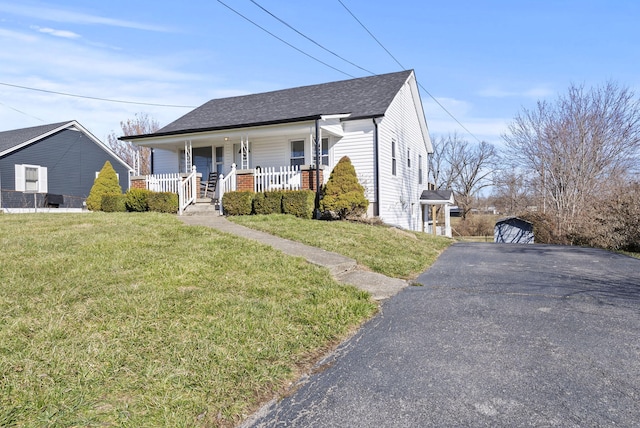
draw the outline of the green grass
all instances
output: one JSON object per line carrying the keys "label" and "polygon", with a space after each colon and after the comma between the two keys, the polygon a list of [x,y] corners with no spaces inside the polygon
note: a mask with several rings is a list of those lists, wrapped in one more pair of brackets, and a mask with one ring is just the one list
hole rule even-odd
{"label": "green grass", "polygon": [[385,226],[343,221],[326,221],[306,220],[286,215],[246,216],[230,217],[230,220],[242,225],[347,256],[356,260],[359,264],[367,267],[373,271],[392,277],[412,279],[429,267],[437,257],[452,241],[442,237],[434,237],[428,234],[403,231]]}
{"label": "green grass", "polygon": [[264,399],[297,377],[301,368],[372,315],[377,308],[366,293],[336,283],[325,270],[259,244],[202,227],[186,227],[173,216],[153,213],[129,214],[68,214],[2,215],[0,225],[0,426],[129,426],[230,426],[239,421]]}

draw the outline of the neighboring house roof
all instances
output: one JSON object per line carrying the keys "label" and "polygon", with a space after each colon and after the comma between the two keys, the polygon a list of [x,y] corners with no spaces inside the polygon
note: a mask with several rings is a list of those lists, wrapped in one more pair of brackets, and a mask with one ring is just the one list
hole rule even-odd
{"label": "neighboring house roof", "polygon": [[9,149],[17,149],[17,147],[29,142],[40,137],[51,133],[69,122],[62,122],[26,128],[19,129],[0,132],[0,156],[14,150]]}
{"label": "neighboring house roof", "polygon": [[207,131],[272,124],[293,122],[318,118],[322,115],[343,114],[350,114],[348,120],[380,117],[384,115],[394,98],[413,72],[413,70],[399,72],[294,88],[256,94],[211,100],[152,134],[120,137],[124,140],[134,140],[148,137]]}
{"label": "neighboring house roof", "polygon": [[435,204],[450,203],[452,204],[454,202],[453,193],[451,190],[424,190],[421,195],[420,199],[422,203],[431,203]]}
{"label": "neighboring house roof", "polygon": [[56,123],[0,132],[0,157],[7,155],[21,148],[34,143],[65,129],[71,129],[82,132],[86,135],[104,150],[131,171],[133,169],[105,144],[94,136],[85,128],[76,121],[72,121],[60,122]]}

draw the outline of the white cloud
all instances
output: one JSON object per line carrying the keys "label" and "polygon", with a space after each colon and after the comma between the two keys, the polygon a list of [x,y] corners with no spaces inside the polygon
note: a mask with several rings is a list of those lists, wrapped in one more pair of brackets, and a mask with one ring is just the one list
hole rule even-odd
{"label": "white cloud", "polygon": [[53,8],[40,4],[33,6],[22,4],[0,2],[0,12],[3,12],[15,15],[22,16],[48,21],[60,22],[87,25],[101,25],[151,31],[160,32],[171,32],[169,28],[161,26],[132,21],[111,18],[78,12]]}
{"label": "white cloud", "polygon": [[31,28],[39,32],[52,35],[58,37],[70,39],[76,39],[81,37],[80,35],[71,31],[63,30],[59,30],[46,27],[44,28],[36,26],[32,26]]}
{"label": "white cloud", "polygon": [[[23,34],[19,32],[0,29],[0,65],[0,83],[4,83],[45,90],[103,98],[148,103],[197,106],[208,100],[209,93],[204,82],[211,82],[213,76],[206,76],[191,72],[188,64],[181,64],[176,59],[181,55],[177,52],[173,60],[169,62],[164,58],[100,48],[68,38],[48,37],[40,33]],[[176,119],[190,110],[189,108],[175,108],[106,102],[40,92],[0,85],[1,102],[0,109],[0,131],[76,119],[103,141],[112,130],[119,134],[119,123],[139,112],[145,112],[164,125]]]}
{"label": "white cloud", "polygon": [[495,86],[488,87],[481,90],[477,93],[479,96],[491,98],[507,98],[516,97],[534,99],[539,99],[548,97],[554,94],[554,93],[551,89],[544,85],[539,85],[528,89],[514,90],[509,90]]}

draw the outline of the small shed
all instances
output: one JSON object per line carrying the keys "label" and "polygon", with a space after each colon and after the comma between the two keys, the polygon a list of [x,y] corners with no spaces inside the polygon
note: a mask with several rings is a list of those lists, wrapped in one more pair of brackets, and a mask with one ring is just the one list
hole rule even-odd
{"label": "small shed", "polygon": [[499,243],[509,243],[532,244],[534,243],[534,236],[533,225],[532,223],[517,217],[507,217],[497,221],[494,230],[494,242]]}

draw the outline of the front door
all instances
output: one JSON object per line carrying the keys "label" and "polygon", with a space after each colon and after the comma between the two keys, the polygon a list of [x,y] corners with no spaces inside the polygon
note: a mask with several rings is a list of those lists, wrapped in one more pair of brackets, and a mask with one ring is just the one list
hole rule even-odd
{"label": "front door", "polygon": [[212,164],[213,160],[212,153],[212,147],[201,147],[195,148],[192,149],[193,163],[196,167],[197,172],[202,174],[202,180],[206,180],[209,174],[212,170]]}

